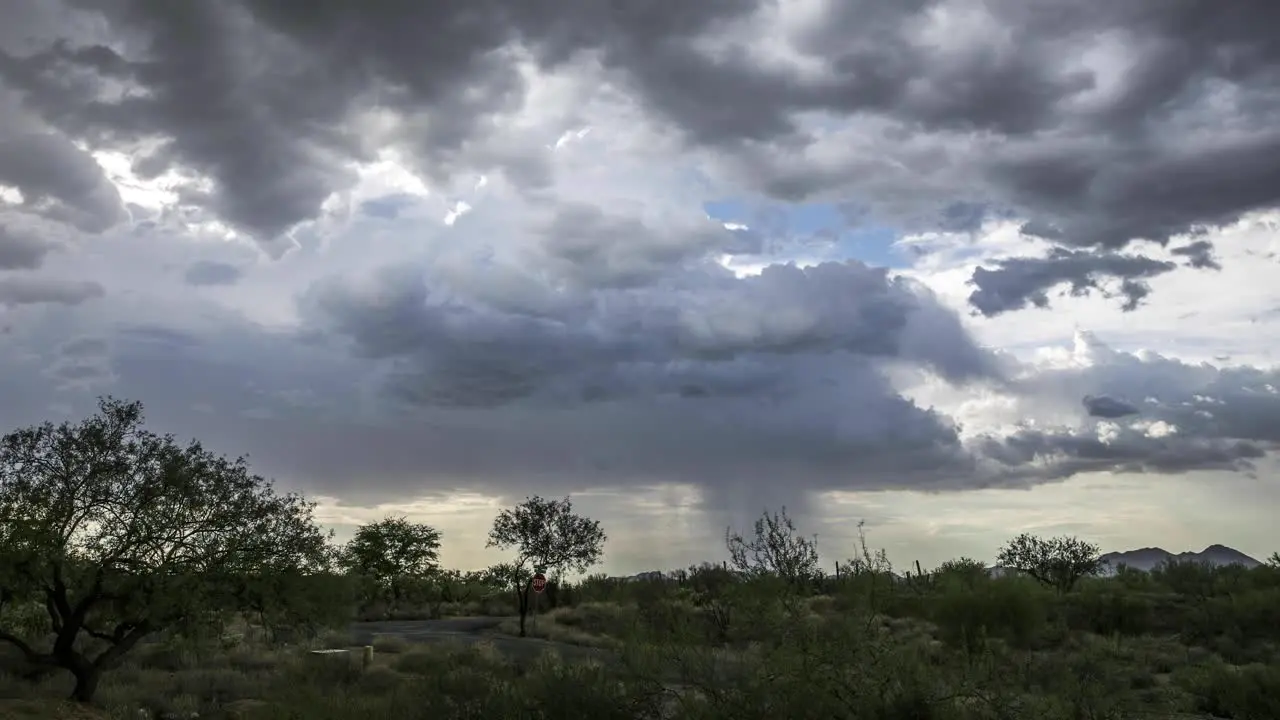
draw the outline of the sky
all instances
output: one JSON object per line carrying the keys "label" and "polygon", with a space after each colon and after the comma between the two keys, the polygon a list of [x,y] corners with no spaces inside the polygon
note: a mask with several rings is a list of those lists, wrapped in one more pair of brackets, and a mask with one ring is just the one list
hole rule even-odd
{"label": "sky", "polygon": [[0,430],[88,416],[100,394],[144,402],[149,426],[249,460],[255,471],[316,501],[318,518],[344,539],[359,524],[397,513],[442,529],[444,563],[474,569],[503,558],[482,546],[495,513],[531,495],[569,497],[610,534],[602,570],[617,575],[723,559],[725,526],[744,529],[765,509],[785,508],[829,563],[853,555],[858,526],[901,567],[965,555],[987,561],[1016,533],[1076,534],[1112,551],[1157,545],[1176,552],[1222,543],[1262,559],[1278,548],[1280,389],[1280,35],[1280,5],[1267,0],[1080,3],[1067,0],[830,0],[331,2],[301,5],[280,0],[7,0],[0,35]]}

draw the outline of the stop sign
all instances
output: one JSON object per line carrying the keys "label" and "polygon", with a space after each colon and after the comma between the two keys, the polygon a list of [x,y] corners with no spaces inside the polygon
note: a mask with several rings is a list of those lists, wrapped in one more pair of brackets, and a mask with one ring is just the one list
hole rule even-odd
{"label": "stop sign", "polygon": [[546,586],[547,581],[546,576],[542,573],[537,573],[533,576],[532,583],[532,588],[534,592],[539,593],[543,592]]}

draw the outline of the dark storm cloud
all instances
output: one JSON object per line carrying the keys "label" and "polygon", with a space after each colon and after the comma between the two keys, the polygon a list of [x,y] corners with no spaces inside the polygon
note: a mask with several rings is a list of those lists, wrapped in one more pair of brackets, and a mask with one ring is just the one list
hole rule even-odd
{"label": "dark storm cloud", "polygon": [[[24,57],[9,56],[0,67],[9,83],[25,92],[28,105],[57,125],[96,144],[129,148],[151,144],[149,154],[135,159],[135,171],[152,177],[174,167],[197,171],[214,182],[211,192],[191,185],[183,190],[184,200],[268,241],[297,222],[313,217],[331,191],[342,186],[350,177],[330,151],[337,147],[353,155],[357,144],[338,127],[345,110],[358,94],[339,77],[326,77],[312,59],[313,50],[294,47],[265,34],[243,8],[234,3],[151,3],[127,2],[77,3],[102,14],[124,43],[124,55],[101,45],[74,47],[64,43]],[[110,82],[143,90],[114,98],[107,94]]]}
{"label": "dark storm cloud", "polygon": [[1139,431],[1126,429],[1106,440],[1094,436],[1068,432],[1051,432],[1036,430],[1021,430],[1007,437],[986,439],[979,447],[982,454],[1012,468],[1022,469],[1033,464],[1040,464],[1036,475],[1045,480],[1069,477],[1078,473],[1107,471],[1121,473],[1183,473],[1195,470],[1217,470],[1247,472],[1254,470],[1254,462],[1266,456],[1267,448],[1255,442],[1220,438],[1152,437]]}
{"label": "dark storm cloud", "polygon": [[187,267],[183,274],[183,278],[188,284],[196,286],[220,286],[233,285],[239,281],[243,275],[243,270],[235,265],[218,261],[200,260]]}
{"label": "dark storm cloud", "polygon": [[[432,287],[428,269],[405,267],[386,269],[364,287],[332,280],[314,288],[307,304],[315,320],[350,340],[365,357],[397,362],[396,385],[406,397],[423,404],[498,406],[548,392],[562,402],[586,394],[672,391],[693,384],[710,393],[714,387],[772,386],[780,369],[772,359],[801,355],[835,353],[917,363],[955,381],[998,376],[994,357],[973,345],[953,312],[943,309],[934,297],[902,280],[890,279],[886,271],[854,262],[811,267],[771,266],[758,276],[738,278],[717,267],[675,272],[648,287],[586,293],[565,298],[555,314],[538,316],[504,310],[466,297],[465,288]],[[727,373],[724,383],[708,383],[707,375]]]}
{"label": "dark storm cloud", "polygon": [[49,253],[55,246],[23,228],[0,224],[0,270],[32,270],[40,267]]}
{"label": "dark storm cloud", "polygon": [[[659,482],[686,482],[702,490],[708,509],[732,508],[748,497],[755,503],[796,502],[805,492],[828,489],[960,489],[983,486],[1024,486],[1093,471],[1173,473],[1195,470],[1247,471],[1279,439],[1280,397],[1266,390],[1275,373],[1223,371],[1119,353],[1081,373],[1080,383],[1106,389],[1121,381],[1136,392],[1158,393],[1159,401],[1146,403],[1145,415],[1179,425],[1175,433],[1156,437],[1140,428],[1119,427],[1111,437],[1066,430],[1027,430],[962,444],[950,419],[903,399],[861,360],[847,356],[795,358],[786,393],[709,394],[698,398],[658,397],[631,403],[602,402],[572,407],[514,405],[499,413],[440,407],[413,407],[356,418],[352,408],[367,406],[361,386],[372,368],[281,335],[234,325],[201,337],[177,331],[121,334],[115,340],[109,369],[98,360],[101,347],[89,337],[57,349],[51,380],[117,378],[110,392],[144,400],[157,427],[200,438],[221,452],[249,453],[255,469],[315,493],[339,496],[354,502],[384,502],[415,493],[463,489],[519,497],[528,492],[571,492],[587,487],[624,487]],[[100,384],[80,398],[86,413]],[[1077,387],[1050,372],[1045,383]],[[175,342],[152,342],[163,334]]]}
{"label": "dark storm cloud", "polygon": [[1194,268],[1221,270],[1221,266],[1214,257],[1212,244],[1204,240],[1198,240],[1183,246],[1176,247],[1171,250],[1172,254],[1186,258],[1189,265]]}
{"label": "dark storm cloud", "polygon": [[1115,419],[1140,413],[1138,408],[1127,402],[1107,396],[1098,396],[1086,395],[1081,401],[1090,416],[1100,418]]}
{"label": "dark storm cloud", "polygon": [[[440,180],[457,171],[504,171],[526,185],[547,182],[545,156],[496,149],[493,119],[520,106],[527,90],[511,48],[522,43],[545,68],[595,58],[615,82],[638,98],[658,121],[682,130],[689,142],[746,162],[752,173],[736,178],[790,200],[813,196],[865,204],[876,214],[912,228],[972,228],[989,213],[1020,213],[1070,247],[1114,251],[1139,238],[1159,242],[1198,227],[1223,223],[1280,201],[1280,45],[1270,29],[1280,23],[1280,6],[1265,0],[1108,3],[921,0],[889,4],[855,1],[814,6],[811,17],[779,21],[773,4],[742,0],[674,4],[557,2],[373,4],[329,1],[319,8],[276,0],[165,2],[74,2],[79,29],[97,14],[120,41],[110,46],[83,33],[39,50],[16,49],[3,56],[0,72],[34,110],[70,134],[107,146],[151,140],[154,147],[135,169],[153,174],[175,166],[197,171],[213,182],[211,191],[188,187],[184,199],[266,240],[317,214],[327,194],[351,181],[343,161],[367,156],[378,142],[412,149],[420,172]],[[796,169],[788,158],[828,154],[804,120],[817,112],[879,125],[875,156],[834,157]],[[86,183],[54,188],[54,175],[79,172],[64,161],[27,182],[79,212],[80,224],[100,228],[118,204]],[[362,138],[348,124],[352,111],[375,104],[399,113],[406,123],[388,137]],[[825,69],[805,73],[751,54],[760,32]],[[977,296],[985,311],[1023,303]],[[1131,303],[1146,292],[1132,277],[1122,290]],[[739,42],[730,50],[708,51],[707,38]],[[1211,267],[1206,251],[1187,256],[1195,267]],[[1062,254],[1041,264],[1079,265],[1075,257]]]}
{"label": "dark storm cloud", "polygon": [[46,277],[21,275],[19,276],[0,277],[0,305],[52,304],[75,305],[104,295],[105,291],[101,285],[92,281],[77,281]]}
{"label": "dark storm cloud", "polygon": [[1136,309],[1151,290],[1142,280],[1172,271],[1176,266],[1172,263],[1132,254],[1053,248],[1044,258],[1016,257],[995,261],[996,269],[976,268],[970,282],[977,288],[969,295],[969,302],[982,315],[990,317],[1029,306],[1044,308],[1049,305],[1048,291],[1060,285],[1067,284],[1072,295],[1083,295],[1094,290],[1100,290],[1104,279],[1118,279],[1120,283],[1116,292],[1124,298],[1121,308],[1127,312]]}
{"label": "dark storm cloud", "polygon": [[[1247,367],[1220,368],[1205,364],[1193,364],[1151,353],[1137,355],[1115,351],[1087,332],[1077,337],[1077,354],[1084,353],[1090,361],[1081,367],[1039,371],[1021,391],[1048,401],[1057,393],[1081,395],[1092,415],[1118,422],[1117,436],[1104,441],[1078,434],[1019,433],[1028,449],[1060,443],[1062,451],[1083,462],[1099,463],[1107,460],[1094,442],[1104,442],[1116,456],[1117,470],[1146,465],[1154,472],[1184,463],[1189,470],[1201,462],[1226,467],[1239,460],[1241,468],[1280,445],[1280,371]],[[1143,398],[1137,407],[1114,399],[1119,397]],[[1018,453],[1016,439],[1005,445],[993,440],[1008,452]],[[1166,432],[1151,433],[1152,423],[1164,423]]]}
{"label": "dark storm cloud", "polygon": [[957,202],[943,208],[939,228],[946,232],[973,232],[979,230],[987,216],[988,208],[980,204],[968,202]]}
{"label": "dark storm cloud", "polygon": [[114,378],[111,365],[110,344],[105,338],[93,336],[79,336],[66,341],[44,354],[41,375],[51,380],[58,391],[65,392],[79,390],[90,391],[108,386]]}
{"label": "dark storm cloud", "polygon": [[[289,290],[326,271],[393,265],[367,282],[342,277],[314,285],[301,306],[302,328],[286,336],[216,315],[196,294],[166,296],[119,271],[104,302],[69,307],[106,292],[99,283],[5,275],[0,300],[19,327],[0,347],[1,416],[40,419],[55,389],[72,393],[86,413],[99,383],[147,403],[158,426],[252,458],[257,469],[320,492],[385,500],[456,485],[518,495],[680,480],[706,490],[710,503],[792,496],[817,488],[951,488],[1030,483],[1090,470],[1243,469],[1277,438],[1276,379],[1113,354],[1055,386],[1019,381],[928,291],[857,262],[777,267],[740,279],[706,259],[761,250],[769,228],[730,232],[662,208],[566,203],[550,150],[563,124],[686,143],[651,160],[721,198],[759,190],[784,200],[821,199],[849,209],[850,222],[971,233],[991,219],[1015,218],[1058,247],[1045,257],[1015,257],[975,273],[973,303],[985,315],[1045,303],[1057,285],[1076,293],[1112,287],[1133,307],[1150,292],[1144,281],[1176,266],[1120,249],[1137,238],[1160,242],[1276,203],[1280,152],[1274,3],[1023,0],[812,3],[810,18],[768,16],[784,4],[733,0],[676,3],[560,1],[379,3],[266,0],[73,0],[77,11],[57,17],[59,4],[23,1],[12,16],[39,32],[0,27],[0,184],[20,190],[23,213],[98,233],[125,217],[119,194],[84,147],[132,156],[135,174],[173,184],[182,201],[144,221],[156,236],[216,219],[253,237],[273,257],[303,244],[295,225],[330,213],[325,201],[354,180],[353,164],[393,149],[443,197],[478,174],[499,174],[497,200],[457,224],[487,218],[474,236],[495,257],[467,268],[439,238],[395,250],[360,237],[362,255],[324,234],[331,255],[300,253],[274,277]],[[969,443],[949,416],[904,398],[887,376],[906,365],[976,392],[1025,388],[1029,404],[1057,392],[1077,420],[1082,396],[1142,398],[1142,413],[1108,437],[1041,428]],[[530,104],[525,51],[544,67],[582,75],[574,89],[570,108],[528,137],[506,117]],[[282,304],[283,291],[252,275],[238,283],[237,297]],[[49,336],[111,329],[102,347],[60,347]],[[109,252],[140,259],[147,233],[119,233]],[[1172,251],[1194,267],[1212,267],[1210,249],[1198,240]],[[393,220],[401,201],[380,197],[355,210]],[[167,244],[176,273],[193,266]],[[620,90],[639,106],[640,118],[611,94]],[[620,158],[603,153],[590,159],[592,170]],[[679,197],[696,214],[702,196]]]}
{"label": "dark storm cloud", "polygon": [[126,217],[123,203],[115,186],[105,177],[101,168],[87,153],[74,146],[68,138],[45,132],[19,134],[6,137],[4,130],[0,130],[0,184],[15,187],[23,194],[22,206],[44,216],[62,221],[87,232],[103,232]]}
{"label": "dark storm cloud", "polygon": [[[91,412],[94,395],[106,392],[143,401],[156,428],[197,437],[219,452],[248,453],[255,469],[312,493],[334,495],[353,501],[383,502],[423,493],[461,489],[520,497],[530,492],[565,493],[592,487],[628,487],[665,482],[687,482],[703,490],[708,506],[725,507],[746,496],[794,502],[807,491],[830,487],[964,487],[974,464],[959,443],[954,425],[947,418],[901,398],[884,379],[853,357],[792,358],[801,371],[786,392],[776,396],[715,394],[691,400],[672,396],[564,407],[512,406],[499,413],[450,408],[371,404],[367,380],[378,379],[375,366],[239,322],[194,333],[180,331],[116,333],[109,344],[87,336],[49,348],[28,362],[9,345],[0,348],[0,389],[19,376],[29,386],[65,388],[61,397],[77,414]],[[0,408],[0,426],[43,420],[48,411],[20,392]],[[19,333],[28,346],[47,326],[33,322]],[[112,384],[85,386],[73,393],[75,381],[104,381]],[[175,342],[151,340],[165,334]],[[856,463],[856,478],[845,470]]]}
{"label": "dark storm cloud", "polygon": [[[456,295],[436,295],[419,271],[380,276],[366,286],[324,284],[315,290],[305,332],[272,332],[204,304],[172,309],[183,325],[134,319],[121,304],[108,336],[76,334],[78,307],[26,318],[0,348],[0,426],[46,420],[51,396],[78,414],[91,412],[93,397],[106,392],[143,401],[156,428],[200,439],[219,452],[249,455],[255,470],[309,492],[372,504],[458,488],[512,497],[680,481],[700,489],[708,509],[799,503],[808,492],[830,489],[951,489],[1027,485],[1094,470],[1177,472],[1188,469],[1243,469],[1280,438],[1280,378],[1274,372],[1227,370],[1118,353],[1095,343],[1089,368],[1037,373],[1011,388],[1035,408],[1047,394],[1062,393],[1078,409],[1081,396],[1144,398],[1142,420],[1176,425],[1176,432],[1159,437],[1125,426],[1109,437],[1047,428],[964,442],[953,419],[902,397],[879,369],[887,363],[933,366],[982,392],[993,374],[990,358],[978,349],[943,363],[955,344],[973,343],[962,331],[948,330],[956,314],[932,308],[928,296],[887,281],[884,274],[855,264],[781,269],[754,279],[722,278],[722,284],[668,289],[695,294],[694,313],[672,318],[660,298],[614,296],[592,315],[580,309],[545,326],[501,318]],[[857,323],[835,334],[822,322],[824,308],[856,304]],[[352,357],[333,343],[302,342],[302,335],[323,329],[357,343],[367,357]],[[605,339],[625,334],[634,344],[612,357]],[[552,369],[539,361],[555,354],[575,361]],[[766,304],[781,324],[761,322]],[[93,311],[125,301],[112,295]],[[512,392],[514,376],[526,392]]]}
{"label": "dark storm cloud", "polygon": [[109,348],[107,342],[102,338],[86,336],[75,338],[64,343],[56,349],[59,356],[72,358],[106,357]]}
{"label": "dark storm cloud", "polygon": [[681,227],[655,226],[641,219],[607,211],[585,203],[568,203],[557,208],[549,220],[536,229],[541,247],[554,267],[568,279],[581,287],[615,288],[638,287],[651,283],[673,267],[687,265],[690,261],[709,260],[714,253],[731,254],[755,254],[763,250],[760,237],[748,231],[732,231],[709,219]]}

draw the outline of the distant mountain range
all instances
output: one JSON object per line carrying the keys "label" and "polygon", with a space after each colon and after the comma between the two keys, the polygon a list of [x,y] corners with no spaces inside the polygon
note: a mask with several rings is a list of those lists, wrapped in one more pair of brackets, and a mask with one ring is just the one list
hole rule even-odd
{"label": "distant mountain range", "polygon": [[[1198,562],[1214,566],[1220,566],[1238,564],[1250,569],[1263,564],[1256,559],[1230,547],[1214,544],[1199,552],[1184,552],[1175,554],[1160,548],[1145,548],[1122,552],[1113,552],[1102,555],[1102,575],[1113,575],[1117,567],[1125,565],[1133,569],[1149,572],[1162,564],[1172,560],[1181,562],[1188,561]],[[633,581],[655,579],[672,576],[670,572],[649,571],[630,576],[610,579]],[[988,567],[989,574],[995,578],[1015,572],[1011,569],[999,566]]]}
{"label": "distant mountain range", "polygon": [[1108,553],[1101,556],[1110,573],[1114,573],[1114,569],[1123,564],[1134,569],[1149,572],[1164,563],[1171,561],[1185,562],[1189,561],[1218,566],[1238,564],[1250,568],[1260,566],[1261,562],[1235,549],[1221,545],[1215,544],[1200,552],[1184,552],[1175,554],[1160,548],[1145,548],[1124,552]]}

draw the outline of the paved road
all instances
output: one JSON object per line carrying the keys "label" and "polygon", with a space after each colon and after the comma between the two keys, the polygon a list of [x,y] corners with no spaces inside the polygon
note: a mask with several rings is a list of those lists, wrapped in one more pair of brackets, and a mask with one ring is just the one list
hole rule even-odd
{"label": "paved road", "polygon": [[353,642],[359,645],[371,644],[377,636],[393,636],[412,642],[460,641],[466,643],[488,641],[506,656],[515,659],[534,659],[549,650],[559,653],[565,660],[608,659],[613,655],[606,650],[532,638],[521,638],[498,633],[497,628],[504,618],[475,617],[471,618],[448,618],[433,620],[360,622],[350,626]]}
{"label": "paved road", "polygon": [[417,642],[461,635],[472,636],[494,631],[505,618],[491,617],[455,617],[430,620],[357,622],[351,625],[351,631],[358,641],[364,643],[376,636],[396,636],[412,642]]}

